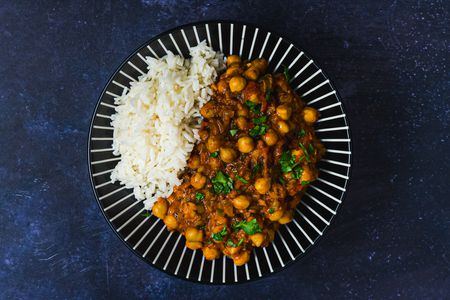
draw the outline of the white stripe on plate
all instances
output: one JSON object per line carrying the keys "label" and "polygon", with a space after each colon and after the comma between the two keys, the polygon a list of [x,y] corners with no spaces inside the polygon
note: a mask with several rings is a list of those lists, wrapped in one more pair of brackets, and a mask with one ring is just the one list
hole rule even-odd
{"label": "white stripe on plate", "polygon": [[211,272],[210,281],[212,284],[214,277],[215,261],[216,260],[213,260],[212,263],[211,268]]}
{"label": "white stripe on plate", "polygon": [[349,127],[347,126],[342,126],[344,127],[340,127],[324,128],[314,130],[317,132],[324,132],[335,131],[344,130],[348,130]]}
{"label": "white stripe on plate", "polygon": [[348,180],[349,178],[348,176],[337,173],[326,169],[320,168],[320,171],[331,174],[332,175]]}
{"label": "white stripe on plate", "polygon": [[304,97],[318,89],[323,86],[329,83],[329,80],[325,80],[325,81],[319,84],[313,88],[301,95],[303,97]]}
{"label": "white stripe on plate", "polygon": [[323,107],[319,108],[318,111],[322,111],[338,106],[339,106],[342,104],[339,102]]}
{"label": "white stripe on plate", "polygon": [[305,219],[306,223],[307,222],[321,237],[323,233],[306,217],[303,213],[296,209],[297,211],[303,219]]}
{"label": "white stripe on plate", "polygon": [[205,24],[207,35],[208,43],[211,48],[212,46],[211,39],[210,35],[209,26],[208,24]]}
{"label": "white stripe on plate", "polygon": [[231,55],[233,52],[233,39],[234,29],[234,25],[235,24],[231,23],[230,28],[230,49],[229,54]]}
{"label": "white stripe on plate", "polygon": [[115,106],[104,102],[100,102],[101,105],[115,109],[117,107]]}
{"label": "white stripe on plate", "polygon": [[302,252],[304,253],[305,251],[301,244],[300,243],[292,232],[287,224],[285,225],[287,226],[285,226],[287,230],[291,236],[294,241]]}
{"label": "white stripe on plate", "polygon": [[111,179],[110,181],[105,182],[101,184],[95,186],[95,189],[97,189],[112,183]]}
{"label": "white stripe on plate", "polygon": [[142,74],[143,75],[146,73],[141,70],[135,65],[130,61],[126,62],[136,70]]}
{"label": "white stripe on plate", "polygon": [[109,220],[112,222],[123,214],[131,208],[137,204],[138,204],[142,201],[135,201],[135,202],[126,208],[118,214],[111,219]]}
{"label": "white stripe on plate", "polygon": [[118,157],[115,157],[117,158],[112,158],[103,160],[95,161],[96,162],[91,162],[92,165],[95,165],[109,162],[114,161],[120,160],[122,158]]}
{"label": "white stripe on plate", "polygon": [[125,196],[120,199],[116,201],[112,204],[105,208],[104,207],[104,211],[106,211],[120,203],[127,199],[131,196],[133,196],[133,192],[132,191],[129,195]]}
{"label": "white stripe on plate", "polygon": [[226,256],[223,256],[222,267],[222,282],[225,283],[226,281]]}
{"label": "white stripe on plate", "polygon": [[259,55],[260,58],[263,57],[263,54],[269,38],[271,34],[271,32],[268,32],[265,39]]}
{"label": "white stripe on plate", "polygon": [[158,252],[155,258],[152,263],[153,264],[155,264],[158,259],[160,256],[165,247],[170,239],[174,231],[170,231],[169,235],[168,236]]}
{"label": "white stripe on plate", "polygon": [[[322,221],[327,225],[329,226],[331,224],[326,220],[319,214],[307,204],[303,201],[301,202],[299,202],[307,208]],[[300,212],[296,207],[296,211],[300,213]]]}
{"label": "white stripe on plate", "polygon": [[312,246],[314,243],[313,241],[309,236],[303,229],[298,222],[294,219],[293,220],[294,224],[297,226],[302,233],[307,239],[311,244]]}
{"label": "white stripe on plate", "polygon": [[99,117],[107,119],[111,119],[111,116],[100,114],[97,113],[96,116]]}
{"label": "white stripe on plate", "polygon": [[131,80],[131,81],[136,82],[137,80],[129,75],[123,71],[121,71],[123,70],[119,71],[119,73]]}
{"label": "white stripe on plate", "polygon": [[271,273],[273,272],[273,268],[270,260],[267,253],[266,246],[265,248],[264,246],[263,251],[265,255],[266,259],[267,262]]}
{"label": "white stripe on plate", "polygon": [[243,29],[241,38],[240,45],[239,55],[242,56],[243,47],[245,42],[245,41],[246,25],[243,25]]}
{"label": "white stripe on plate", "polygon": [[101,149],[92,149],[89,151],[93,153],[102,152],[106,152],[113,151],[113,148],[105,148]]}
{"label": "white stripe on plate", "polygon": [[158,41],[158,42],[161,46],[167,55],[168,51],[168,50],[159,38]]}
{"label": "white stripe on plate", "polygon": [[189,50],[190,46],[190,45],[186,35],[184,29],[181,29],[181,32],[186,45]]}
{"label": "white stripe on plate", "polygon": [[181,256],[177,265],[174,275],[177,275],[179,269],[182,261],[183,259],[187,248],[185,247],[183,247],[182,255]]}
{"label": "white stripe on plate", "polygon": [[140,59],[145,63],[148,64],[146,59],[138,52],[137,54]]}
{"label": "white stripe on plate", "polygon": [[306,105],[310,105],[327,97],[331,95],[336,94],[336,90],[335,92],[334,90],[326,94],[312,100],[306,103],[308,104]]}
{"label": "white stripe on plate", "polygon": [[282,267],[286,266],[285,265],[282,259],[276,246],[275,241],[272,241],[272,246],[273,244],[274,249],[279,260]]}
{"label": "white stripe on plate", "polygon": [[234,276],[235,282],[238,282],[237,271],[237,266],[234,264],[233,263],[234,269]]}
{"label": "white stripe on plate", "polygon": [[288,67],[288,69],[291,69],[294,64],[298,61],[300,57],[304,54],[303,51],[298,54],[298,55],[291,63]]}
{"label": "white stripe on plate", "polygon": [[345,117],[346,115],[344,114],[340,114],[342,115],[331,116],[333,117],[322,118],[317,121],[317,123],[331,120]]}
{"label": "white stripe on plate", "polygon": [[326,151],[332,153],[345,154],[349,155],[352,153],[349,151],[338,150],[332,149],[326,149]]}
{"label": "white stripe on plate", "polygon": [[283,236],[280,231],[278,231],[278,235],[279,235],[284,245],[290,256],[292,260],[295,260],[295,258],[292,253]]}
{"label": "white stripe on plate", "polygon": [[152,242],[146,250],[142,256],[143,257],[145,257],[156,242],[159,238],[162,233],[166,228],[166,226],[164,225],[153,240]]}
{"label": "white stripe on plate", "polygon": [[107,194],[100,197],[99,196],[99,200],[102,200],[116,193],[117,192],[121,191],[121,190],[125,189],[125,186],[121,186],[123,187],[120,187],[117,189]]}
{"label": "white stripe on plate", "polygon": [[255,249],[252,251],[254,252],[255,262],[256,264],[259,277],[261,277],[262,276],[260,267],[259,262],[258,256],[257,255]]}
{"label": "white stripe on plate", "polygon": [[224,53],[223,52],[222,37],[222,32],[221,23],[218,23],[218,28],[219,42],[219,46],[220,52]]}
{"label": "white stripe on plate", "polygon": [[197,28],[194,24],[193,28],[197,43],[198,45],[200,42],[199,36],[198,33]]}
{"label": "white stripe on plate", "polygon": [[291,78],[289,82],[290,82],[294,81],[297,77],[313,63],[313,60],[311,60],[304,66],[302,67],[304,68],[302,68]]}
{"label": "white stripe on plate", "polygon": [[202,255],[202,259],[199,271],[198,281],[201,281],[202,274],[204,265],[205,258],[206,257]]}
{"label": "white stripe on plate", "polygon": [[184,56],[183,55],[180,49],[173,36],[171,32],[169,35],[169,36],[176,49],[180,56]]}
{"label": "white stripe on plate", "polygon": [[298,85],[294,90],[298,90],[299,89],[311,80],[316,76],[322,72],[322,70],[320,69],[317,71],[305,80]]}
{"label": "white stripe on plate", "polygon": [[118,82],[114,80],[111,82],[118,86],[124,89],[129,89],[127,87]]}
{"label": "white stripe on plate", "polygon": [[97,129],[110,130],[114,130],[114,129],[113,127],[105,126],[100,126],[94,125],[93,128]]}
{"label": "white stripe on plate", "polygon": [[120,96],[116,94],[109,91],[106,91],[105,93],[112,96],[116,98],[120,97]]}
{"label": "white stripe on plate", "polygon": [[351,140],[349,139],[321,139],[321,141],[326,142],[348,142]]}
{"label": "white stripe on plate", "polygon": [[[317,187],[313,185],[310,185],[310,187],[316,190],[322,194],[328,197],[336,202],[340,204],[341,202],[341,200],[340,200],[326,192]],[[324,204],[322,203],[306,192],[305,194],[307,195],[314,200],[316,200],[316,202],[320,204],[325,208],[331,212],[331,213],[336,214],[336,212],[330,208],[329,208]]]}
{"label": "white stripe on plate", "polygon": [[255,43],[258,33],[259,29],[257,27],[256,30],[255,30],[251,46],[248,58],[250,60],[252,56],[252,54],[254,47]]}
{"label": "white stripe on plate", "polygon": [[155,58],[159,59],[160,58],[152,48],[148,45],[147,46],[147,47],[152,54],[153,54]]}
{"label": "white stripe on plate", "polygon": [[102,175],[112,172],[114,169],[115,168],[104,171],[96,173],[95,173],[91,176],[95,177],[101,175]]}
{"label": "white stripe on plate", "polygon": [[287,55],[293,46],[291,43],[288,48],[285,53],[284,53],[282,57],[279,61],[274,70],[275,71],[276,71],[284,60]]}
{"label": "white stripe on plate", "polygon": [[126,226],[133,220],[134,220],[134,218],[142,213],[145,209],[146,208],[143,208],[140,210],[134,215],[129,219],[122,225],[117,229],[118,232],[124,228]]}
{"label": "white stripe on plate", "polygon": [[[150,216],[147,217],[141,221],[141,223],[126,237],[123,239],[126,241],[140,228],[143,224],[149,220]],[[158,219],[157,219],[156,223],[160,220]],[[133,219],[135,217],[134,215]]]}
{"label": "white stripe on plate", "polygon": [[247,280],[250,280],[250,277],[248,268],[248,264],[246,262],[245,267],[246,276]]}
{"label": "white stripe on plate", "polygon": [[93,141],[104,141],[113,140],[112,136],[111,138],[94,137],[93,137],[90,139]]}
{"label": "white stripe on plate", "polygon": [[172,249],[166,262],[163,268],[163,270],[167,270],[166,269],[170,261],[177,246],[181,238],[181,234],[180,234],[177,239],[175,244]]}
{"label": "white stripe on plate", "polygon": [[332,160],[324,159],[323,159],[320,161],[326,162],[337,165],[345,166],[346,167],[350,167],[350,164],[346,163],[344,163]]}
{"label": "white stripe on plate", "polygon": [[192,268],[192,266],[195,256],[197,250],[194,250],[192,254],[188,269],[186,276],[186,279],[188,279]]}
{"label": "white stripe on plate", "polygon": [[271,54],[268,61],[270,63],[272,59],[278,48],[278,47],[282,40],[282,38],[280,37]]}
{"label": "white stripe on plate", "polygon": [[320,181],[323,182],[328,185],[342,191],[346,191],[346,189],[330,182],[319,177],[320,178],[316,178]]}

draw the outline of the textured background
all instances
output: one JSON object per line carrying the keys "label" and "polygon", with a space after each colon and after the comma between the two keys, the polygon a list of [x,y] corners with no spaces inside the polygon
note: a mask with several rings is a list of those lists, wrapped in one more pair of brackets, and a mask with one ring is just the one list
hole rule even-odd
{"label": "textured background", "polygon": [[[320,299],[325,298],[444,298],[450,296],[450,141],[450,3],[438,1],[410,3],[375,1],[335,1],[249,1],[93,1],[1,1],[0,8],[0,299],[125,298],[274,298]],[[175,279],[150,267],[130,252],[114,234],[102,216],[91,191],[86,160],[86,147],[90,118],[101,90],[114,70],[129,53],[152,36],[177,25],[207,19],[226,19],[253,22],[279,33],[292,40],[314,57],[333,80],[343,99],[351,125],[354,143],[353,172],[348,197],[325,238],[307,257],[281,272],[256,282],[234,286],[204,286]]]}

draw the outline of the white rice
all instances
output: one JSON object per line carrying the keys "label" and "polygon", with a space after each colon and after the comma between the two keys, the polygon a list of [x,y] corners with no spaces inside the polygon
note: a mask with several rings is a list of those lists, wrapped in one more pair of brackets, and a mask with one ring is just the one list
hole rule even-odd
{"label": "white rice", "polygon": [[211,92],[209,85],[216,80],[218,71],[224,67],[223,55],[214,51],[203,42],[197,46],[190,49],[191,59],[185,59],[170,52],[164,57],[158,60],[147,56],[148,70],[147,74],[140,76],[138,82],[132,82],[129,90],[120,97],[115,99],[117,106],[111,124],[114,128],[113,141],[113,155],[120,155],[121,159],[110,175],[113,182],[117,181],[129,188],[133,188],[135,197],[144,201],[145,208],[150,209],[158,197],[166,197],[171,194],[174,186],[180,184],[179,173],[185,168],[189,155],[198,139],[199,108],[210,99]]}

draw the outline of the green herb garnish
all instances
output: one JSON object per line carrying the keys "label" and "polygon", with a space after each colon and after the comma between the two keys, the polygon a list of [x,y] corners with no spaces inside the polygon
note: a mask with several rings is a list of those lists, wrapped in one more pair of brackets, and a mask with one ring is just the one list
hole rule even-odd
{"label": "green herb garnish", "polygon": [[224,236],[226,236],[228,233],[227,228],[225,225],[222,230],[219,232],[214,234],[214,233],[210,236],[216,241],[222,241]]}
{"label": "green herb garnish", "polygon": [[287,173],[292,172],[292,178],[296,179],[300,178],[303,172],[303,168],[299,165],[299,162],[296,162],[296,157],[292,155],[290,151],[286,151],[284,152],[283,152],[280,158],[280,162],[281,170],[283,173]]}
{"label": "green herb garnish", "polygon": [[200,193],[201,192],[196,192],[195,197],[197,202],[199,202],[205,198],[204,194]]}
{"label": "green herb garnish", "polygon": [[265,97],[265,99],[268,103],[269,102],[271,97],[272,91],[271,89],[267,89]]}
{"label": "green herb garnish", "polygon": [[311,162],[309,155],[309,153],[305,147],[302,143],[299,143],[299,145],[302,149],[303,151],[307,162]]}
{"label": "green herb garnish", "polygon": [[291,78],[289,72],[289,68],[287,66],[283,65],[283,72],[285,77],[288,82],[289,82],[290,78]]}
{"label": "green herb garnish", "polygon": [[281,184],[285,184],[285,180],[281,177],[279,177],[279,181]]}
{"label": "green herb garnish", "polygon": [[267,120],[267,116],[260,116],[262,117],[254,118],[253,120],[254,124],[260,125],[265,123]]}
{"label": "green herb garnish", "polygon": [[249,235],[252,235],[259,232],[262,232],[262,230],[260,226],[258,224],[256,220],[257,219],[254,219],[248,222],[244,221],[243,221],[233,224],[232,226],[235,231],[237,231],[240,229],[244,230],[245,233]]}
{"label": "green herb garnish", "polygon": [[308,145],[308,150],[309,154],[313,154],[315,150],[313,145],[311,144]]}
{"label": "green herb garnish", "polygon": [[235,136],[237,134],[238,130],[239,129],[232,129],[230,130],[229,131],[231,136]]}
{"label": "green herb garnish", "polygon": [[214,158],[217,158],[219,154],[219,152],[217,151],[210,154],[210,156]]}
{"label": "green herb garnish", "polygon": [[240,244],[241,246],[244,240],[244,238],[241,238],[237,245],[239,248]]}
{"label": "green herb garnish", "polygon": [[233,188],[233,181],[229,176],[225,174],[221,171],[217,172],[216,176],[212,178],[213,187],[214,191],[217,195],[221,193],[226,194],[230,193]]}
{"label": "green herb garnish", "polygon": [[227,242],[227,246],[233,247],[237,247],[237,246],[232,240],[228,239]]}
{"label": "green herb garnish", "polygon": [[273,214],[275,211],[275,209],[274,208],[270,208],[268,211],[269,214]]}
{"label": "green herb garnish", "polygon": [[254,177],[259,170],[260,170],[261,166],[258,162],[252,169],[252,177]]}
{"label": "green herb garnish", "polygon": [[146,211],[146,212],[142,214],[142,216],[147,217],[151,217],[152,215],[153,214],[149,211]]}
{"label": "green herb garnish", "polygon": [[303,138],[306,134],[306,133],[305,129],[302,128],[298,133],[298,137]]}
{"label": "green herb garnish", "polygon": [[251,111],[256,114],[259,114],[260,112],[260,105],[247,100],[245,103],[245,104],[250,110]]}
{"label": "green herb garnish", "polygon": [[248,181],[242,177],[238,175],[234,176],[240,181],[245,184],[248,184]]}
{"label": "green herb garnish", "polygon": [[261,125],[257,125],[249,131],[250,136],[255,137],[263,135],[267,132],[268,126],[269,125],[263,124]]}
{"label": "green herb garnish", "polygon": [[304,186],[310,184],[310,181],[301,181],[301,185]]}

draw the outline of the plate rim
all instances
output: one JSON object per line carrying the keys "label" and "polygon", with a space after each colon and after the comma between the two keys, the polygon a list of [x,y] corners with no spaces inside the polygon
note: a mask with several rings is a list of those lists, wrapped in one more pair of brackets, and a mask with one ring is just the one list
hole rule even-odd
{"label": "plate rim", "polygon": [[126,56],[118,66],[113,71],[97,98],[96,104],[92,113],[87,140],[87,152],[88,174],[91,186],[91,190],[94,195],[98,207],[110,228],[121,242],[136,256],[147,265],[152,267],[164,274],[176,279],[198,284],[210,286],[219,286],[236,285],[248,283],[268,278],[270,276],[285,270],[289,267],[307,257],[318,248],[317,244],[322,242],[325,238],[330,239],[325,235],[338,216],[342,218],[338,213],[341,209],[348,194],[348,190],[351,184],[353,168],[353,137],[350,123],[347,117],[347,110],[338,89],[335,88],[334,81],[323,69],[318,66],[320,65],[314,58],[313,63],[323,74],[329,80],[329,84],[336,93],[337,98],[342,107],[342,111],[346,113],[344,120],[348,127],[347,132],[350,140],[348,143],[350,152],[349,157],[350,165],[348,169],[348,178],[346,182],[345,189],[346,189],[335,211],[337,213],[330,218],[329,223],[324,229],[314,242],[314,244],[306,248],[304,252],[288,262],[282,267],[271,272],[258,277],[254,277],[248,280],[225,282],[214,282],[200,281],[175,275],[161,268],[155,264],[152,264],[134,250],[121,236],[107,216],[100,202],[92,174],[93,174],[92,168],[90,147],[95,117],[102,98],[116,75],[129,60],[149,44],[172,32],[188,27],[209,24],[213,23],[245,25],[254,27],[267,32],[270,32],[291,44],[299,51],[303,52],[307,57],[311,59],[309,52],[301,49],[290,39],[274,30],[270,30],[264,26],[251,22],[246,22],[223,19],[210,19],[182,24],[164,31],[154,36],[142,43]]}

